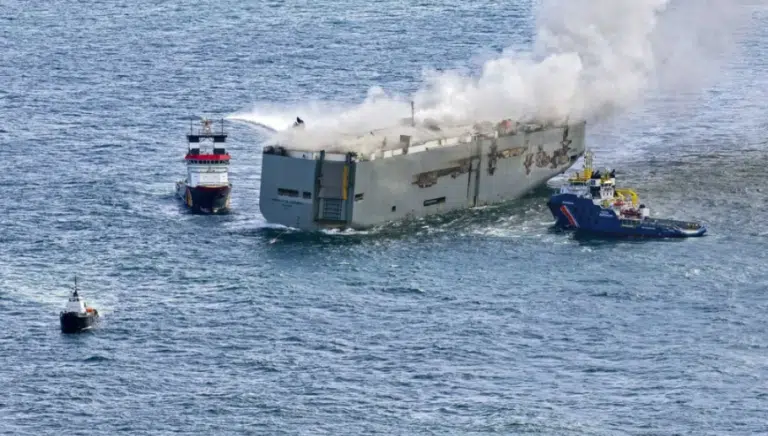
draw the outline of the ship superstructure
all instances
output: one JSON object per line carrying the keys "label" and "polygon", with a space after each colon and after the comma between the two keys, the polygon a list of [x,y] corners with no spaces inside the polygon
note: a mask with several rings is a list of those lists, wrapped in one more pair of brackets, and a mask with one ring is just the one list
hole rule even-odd
{"label": "ship superstructure", "polygon": [[261,178],[260,209],[267,221],[304,230],[315,230],[331,228],[367,228],[391,221],[421,217],[462,209],[514,200],[571,167],[584,152],[585,122],[560,125],[517,124],[508,119],[500,122],[458,126],[440,126],[433,123],[411,123],[371,132],[361,136],[348,137],[330,144],[315,144],[311,147],[294,143],[278,143],[264,148]]}
{"label": "ship superstructure", "polygon": [[190,124],[190,131],[187,135],[188,143],[188,151],[184,158],[187,169],[187,176],[184,180],[176,182],[176,191],[187,207],[196,212],[214,214],[228,212],[230,205],[230,196],[232,185],[229,181],[228,176],[230,161],[230,156],[223,145],[226,141],[227,135],[224,131],[223,120],[221,120],[221,130],[214,133],[211,120],[203,119],[201,128],[195,131]]}

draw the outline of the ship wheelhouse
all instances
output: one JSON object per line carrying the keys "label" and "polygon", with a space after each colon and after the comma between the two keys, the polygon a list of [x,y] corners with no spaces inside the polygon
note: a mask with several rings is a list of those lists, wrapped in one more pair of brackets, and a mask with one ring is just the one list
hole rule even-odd
{"label": "ship wheelhouse", "polygon": [[[208,187],[229,186],[228,169],[230,162],[230,156],[222,144],[226,142],[227,135],[223,128],[223,119],[221,130],[217,132],[212,131],[212,124],[210,120],[204,119],[202,123],[202,128],[194,131],[190,125],[190,132],[187,136],[189,145],[185,160],[188,172],[186,182],[188,187]],[[206,147],[208,140],[214,145]]]}

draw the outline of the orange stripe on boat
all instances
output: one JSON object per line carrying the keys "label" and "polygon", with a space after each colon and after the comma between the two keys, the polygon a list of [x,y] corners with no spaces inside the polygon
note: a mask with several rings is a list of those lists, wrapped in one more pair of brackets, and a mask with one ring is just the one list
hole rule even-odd
{"label": "orange stripe on boat", "polygon": [[579,228],[577,221],[576,221],[574,216],[570,213],[569,209],[564,205],[561,205],[560,209],[561,211],[566,217],[571,225],[571,226]]}

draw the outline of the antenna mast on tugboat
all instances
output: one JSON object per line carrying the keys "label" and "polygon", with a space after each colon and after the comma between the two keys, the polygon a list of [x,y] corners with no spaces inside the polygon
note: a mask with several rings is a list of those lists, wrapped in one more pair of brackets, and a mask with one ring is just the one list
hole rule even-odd
{"label": "antenna mast on tugboat", "polygon": [[593,156],[590,150],[586,150],[585,152],[584,159],[584,178],[586,179],[590,179],[592,175],[593,171]]}

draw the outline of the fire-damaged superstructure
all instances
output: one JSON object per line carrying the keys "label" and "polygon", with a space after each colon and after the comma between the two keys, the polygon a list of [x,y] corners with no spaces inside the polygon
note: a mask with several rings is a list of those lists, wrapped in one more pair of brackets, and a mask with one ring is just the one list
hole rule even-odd
{"label": "fire-damaged superstructure", "polygon": [[[439,126],[433,123],[403,125],[371,132],[366,135],[344,138],[326,146],[309,147],[288,143],[279,143],[264,148],[261,177],[260,209],[267,221],[299,229],[312,230],[331,228],[366,228],[388,222],[515,200],[571,167],[585,151],[585,122],[556,125],[518,124],[506,119],[500,122],[458,126]],[[368,153],[362,153],[355,150],[376,150]],[[303,122],[295,128],[304,128]]]}

